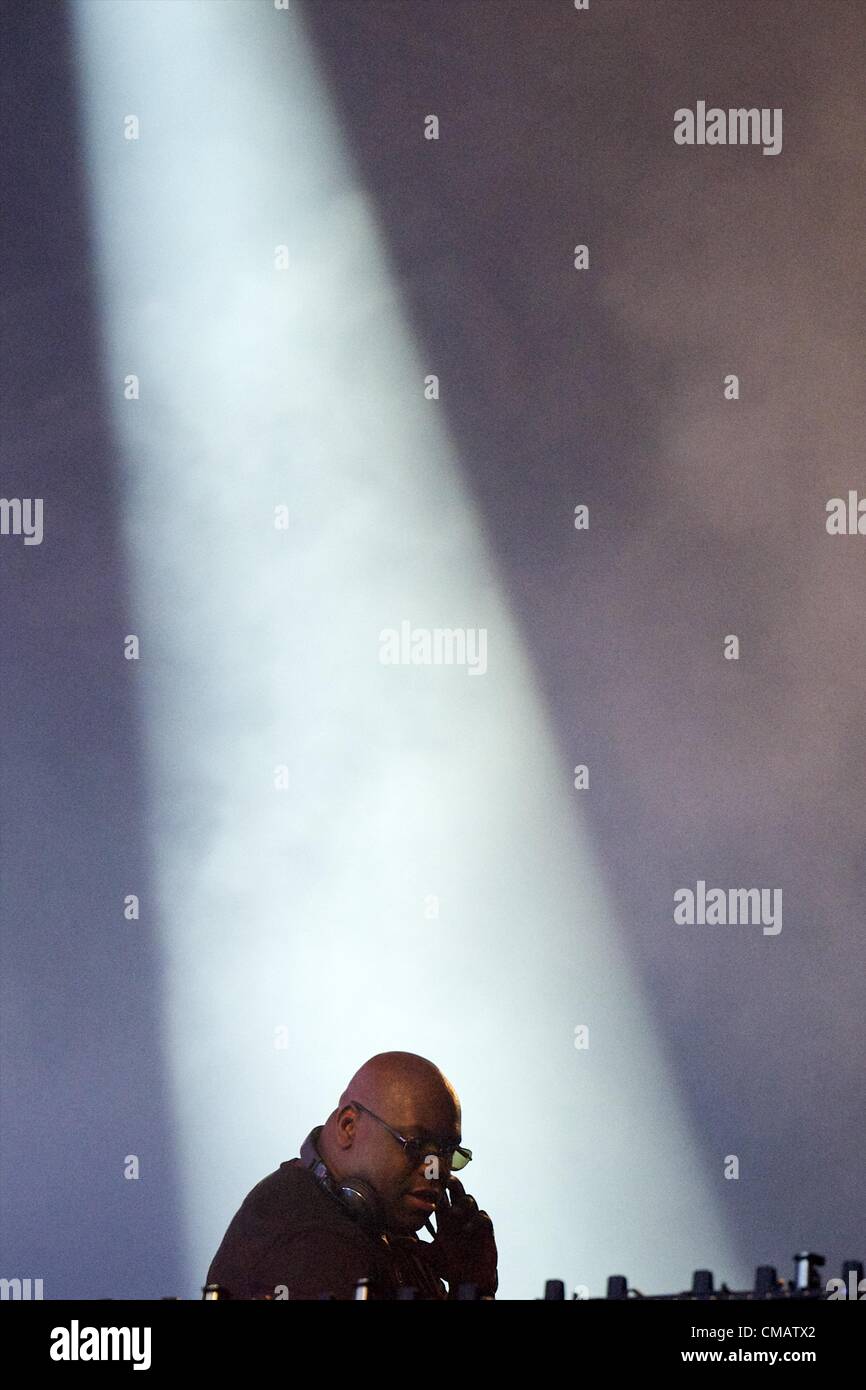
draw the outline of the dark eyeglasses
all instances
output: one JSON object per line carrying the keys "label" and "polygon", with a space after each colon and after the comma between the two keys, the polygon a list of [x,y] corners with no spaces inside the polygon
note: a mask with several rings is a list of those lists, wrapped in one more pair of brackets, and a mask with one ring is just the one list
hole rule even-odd
{"label": "dark eyeglasses", "polygon": [[368,1115],[386,1128],[403,1147],[406,1157],[413,1168],[422,1160],[433,1154],[441,1158],[450,1171],[457,1171],[466,1166],[472,1157],[471,1150],[462,1146],[454,1146],[452,1141],[418,1137],[406,1138],[386,1122],[363,1105],[355,1101],[351,1101],[347,1104]]}

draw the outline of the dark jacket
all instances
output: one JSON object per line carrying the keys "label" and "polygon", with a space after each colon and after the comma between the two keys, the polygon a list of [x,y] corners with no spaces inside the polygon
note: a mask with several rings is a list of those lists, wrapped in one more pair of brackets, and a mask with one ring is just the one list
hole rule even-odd
{"label": "dark jacket", "polygon": [[285,1162],[252,1189],[233,1218],[208,1271],[207,1282],[222,1285],[233,1298],[264,1298],[315,1299],[330,1293],[338,1299],[354,1299],[358,1278],[370,1278],[374,1297],[394,1299],[399,1285],[415,1285],[417,1299],[447,1299],[446,1287],[430,1268],[429,1247],[415,1236],[391,1237],[369,1235],[338,1199],[322,1188],[313,1173],[296,1158]]}

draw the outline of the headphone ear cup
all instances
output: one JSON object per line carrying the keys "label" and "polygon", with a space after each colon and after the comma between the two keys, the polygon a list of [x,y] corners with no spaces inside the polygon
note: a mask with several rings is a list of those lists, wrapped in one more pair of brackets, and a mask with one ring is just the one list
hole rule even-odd
{"label": "headphone ear cup", "polygon": [[342,1200],[355,1219],[367,1230],[377,1235],[383,1232],[385,1227],[385,1216],[384,1207],[380,1195],[374,1186],[365,1178],[349,1176],[339,1181],[336,1186]]}
{"label": "headphone ear cup", "polygon": [[322,1188],[343,1204],[353,1218],[370,1233],[378,1236],[384,1232],[386,1223],[384,1207],[380,1194],[369,1181],[361,1177],[349,1176],[339,1181],[331,1174],[318,1149],[318,1140],[322,1127],[318,1126],[311,1131],[302,1144],[300,1151],[301,1161],[314,1175]]}

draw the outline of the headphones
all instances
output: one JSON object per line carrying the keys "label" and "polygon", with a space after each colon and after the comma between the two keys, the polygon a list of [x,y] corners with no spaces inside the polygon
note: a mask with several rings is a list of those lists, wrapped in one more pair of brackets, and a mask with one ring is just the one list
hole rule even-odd
{"label": "headphones", "polygon": [[311,1171],[321,1187],[343,1206],[357,1223],[373,1237],[381,1236],[385,1228],[385,1213],[381,1197],[373,1185],[366,1179],[350,1175],[337,1180],[328,1169],[318,1150],[317,1142],[323,1126],[314,1127],[301,1146],[300,1155],[302,1164]]}

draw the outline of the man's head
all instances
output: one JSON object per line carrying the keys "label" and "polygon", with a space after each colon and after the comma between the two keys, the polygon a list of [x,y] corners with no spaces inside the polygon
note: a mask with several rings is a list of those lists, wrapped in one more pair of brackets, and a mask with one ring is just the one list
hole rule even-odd
{"label": "man's head", "polygon": [[[425,1194],[429,1201],[436,1201],[443,1191],[450,1173],[436,1146],[455,1147],[461,1143],[461,1110],[454,1089],[437,1067],[425,1058],[407,1052],[388,1052],[375,1055],[361,1067],[351,1079],[321,1131],[318,1147],[325,1162],[335,1178],[361,1177],[376,1187],[385,1208],[387,1230],[403,1235],[420,1229],[433,1209],[411,1193]],[[421,1139],[423,1150],[413,1162],[386,1125],[406,1139]]]}

